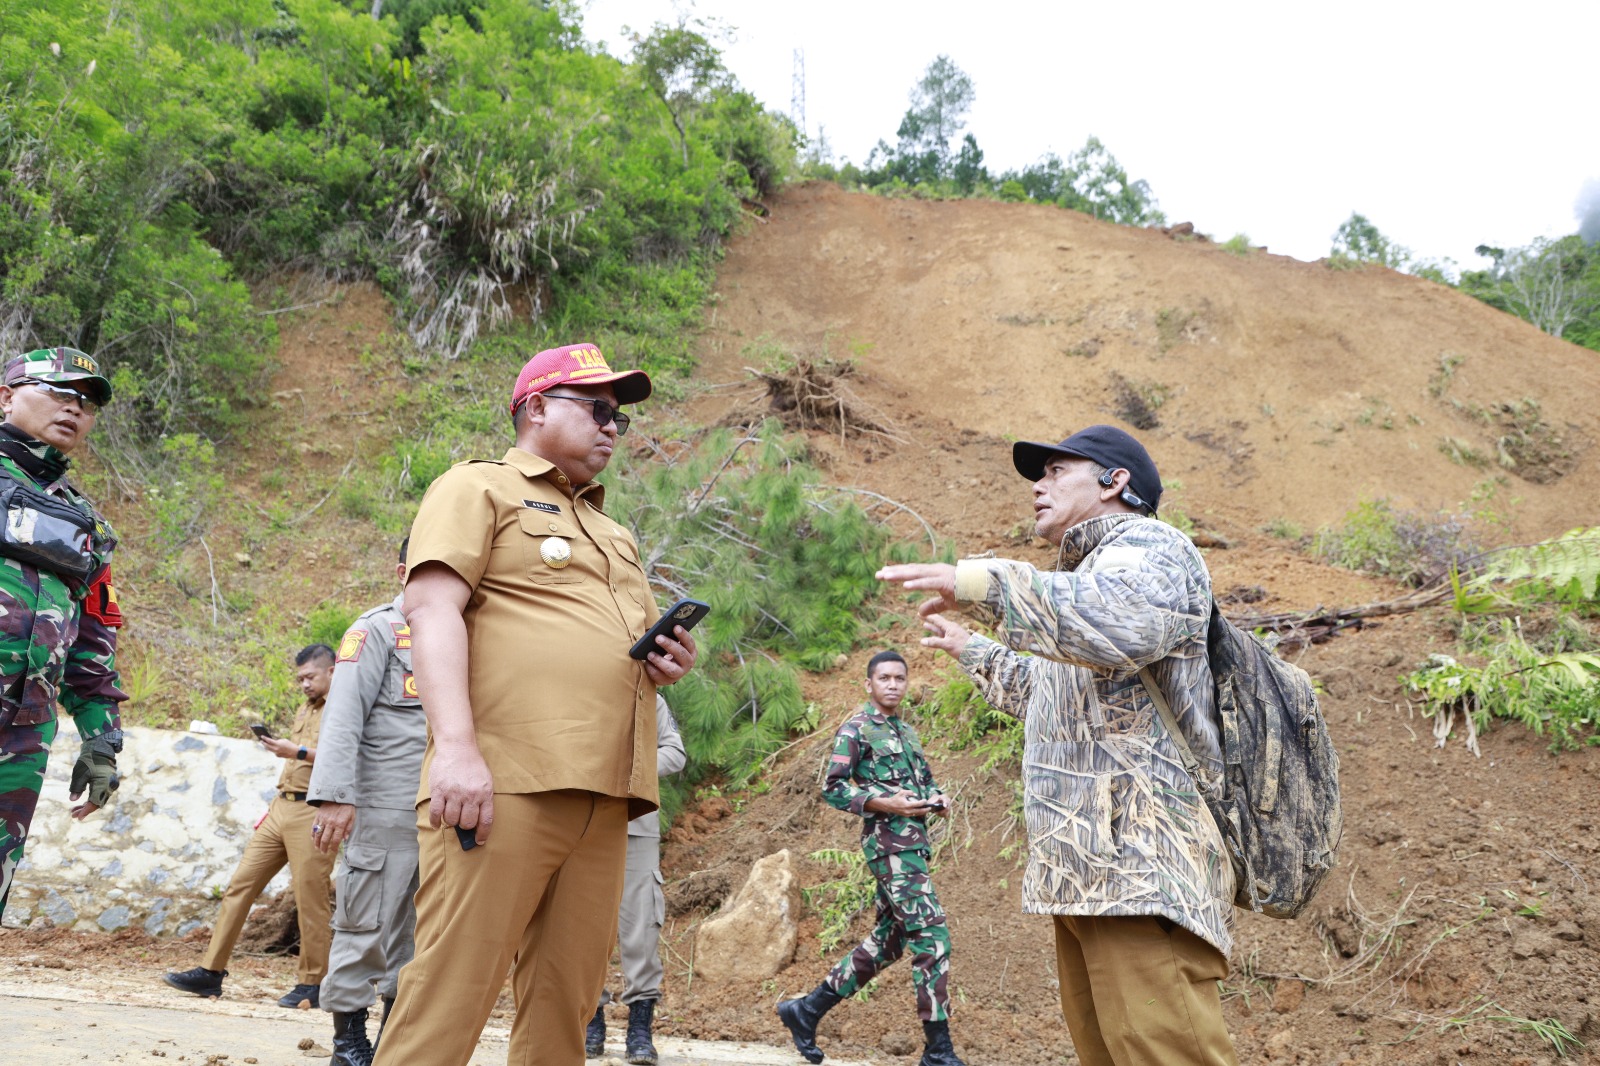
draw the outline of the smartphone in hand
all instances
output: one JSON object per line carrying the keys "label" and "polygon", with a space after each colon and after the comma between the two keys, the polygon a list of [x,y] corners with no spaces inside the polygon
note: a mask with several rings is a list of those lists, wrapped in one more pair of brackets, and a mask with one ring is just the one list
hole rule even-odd
{"label": "smartphone in hand", "polygon": [[277,739],[266,725],[259,723],[253,723],[248,727],[257,738],[264,739]]}
{"label": "smartphone in hand", "polygon": [[685,598],[677,602],[664,613],[643,637],[630,648],[629,656],[636,660],[646,660],[650,652],[662,650],[655,640],[659,636],[673,637],[676,627],[681,626],[686,630],[691,629],[708,614],[711,609],[705,602]]}

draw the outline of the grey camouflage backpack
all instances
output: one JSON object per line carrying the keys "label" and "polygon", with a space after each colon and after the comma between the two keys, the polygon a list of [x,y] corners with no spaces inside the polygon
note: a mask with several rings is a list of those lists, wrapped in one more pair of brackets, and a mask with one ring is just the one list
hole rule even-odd
{"label": "grey camouflage backpack", "polygon": [[[1308,674],[1282,659],[1259,640],[1227,621],[1213,602],[1207,639],[1223,748],[1224,776],[1221,791],[1200,790],[1223,836],[1236,876],[1235,904],[1280,919],[1294,918],[1304,909],[1335,862],[1343,828],[1336,754]],[[1190,775],[1198,782],[1197,763],[1163,695],[1145,670],[1141,675]]]}

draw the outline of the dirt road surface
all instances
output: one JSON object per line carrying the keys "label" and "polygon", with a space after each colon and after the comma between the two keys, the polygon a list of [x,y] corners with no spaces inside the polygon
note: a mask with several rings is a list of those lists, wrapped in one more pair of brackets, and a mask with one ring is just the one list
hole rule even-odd
{"label": "dirt road surface", "polygon": [[[7,1061],[32,1066],[169,1062],[197,1066],[300,1066],[328,1061],[331,1024],[325,1011],[290,1011],[257,1001],[174,999],[153,988],[149,993],[122,990],[114,998],[66,985],[32,986],[9,981],[0,984],[0,1014],[8,1023]],[[747,1043],[694,1041],[657,1036],[661,1066],[784,1066],[802,1061],[791,1050]],[[470,1066],[496,1066],[506,1061],[509,1028],[491,1023],[481,1039]],[[605,1058],[593,1061],[599,1066],[621,1066],[621,1032],[613,1029]],[[828,1056],[838,1066],[870,1066],[859,1060],[843,1060]]]}

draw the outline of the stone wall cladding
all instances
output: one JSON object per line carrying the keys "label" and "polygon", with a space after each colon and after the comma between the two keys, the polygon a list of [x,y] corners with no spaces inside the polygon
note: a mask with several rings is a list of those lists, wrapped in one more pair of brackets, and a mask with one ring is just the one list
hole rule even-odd
{"label": "stone wall cladding", "polygon": [[[80,745],[67,722],[51,753],[42,795],[4,918],[7,928],[43,921],[73,929],[113,931],[135,925],[151,935],[184,934],[211,921],[217,905],[211,894],[227,884],[260,817],[273,797],[282,761],[251,740],[135,727],[127,730],[119,767],[122,781],[112,806],[80,822],[71,819],[67,784]],[[287,867],[268,885],[268,897],[289,886]]]}

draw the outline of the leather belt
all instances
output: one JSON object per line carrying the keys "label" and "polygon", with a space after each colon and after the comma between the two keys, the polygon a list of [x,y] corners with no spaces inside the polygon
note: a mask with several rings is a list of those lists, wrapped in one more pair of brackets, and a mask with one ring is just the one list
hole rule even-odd
{"label": "leather belt", "polygon": [[281,797],[292,802],[304,802],[307,797],[307,793],[303,792],[289,792],[286,791],[278,793]]}

